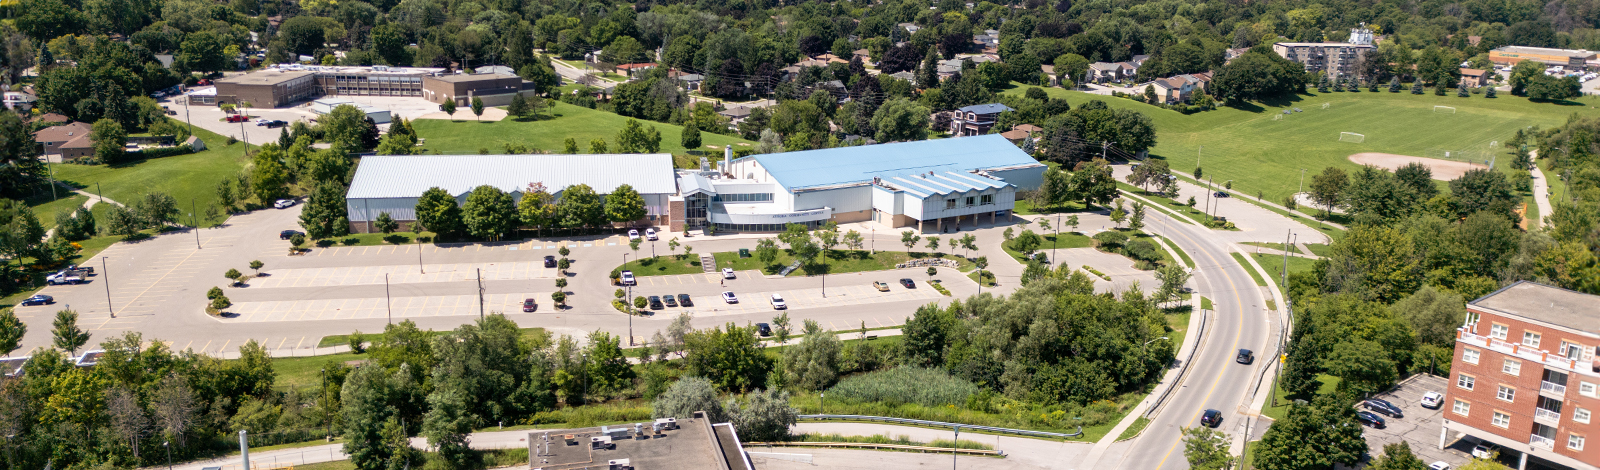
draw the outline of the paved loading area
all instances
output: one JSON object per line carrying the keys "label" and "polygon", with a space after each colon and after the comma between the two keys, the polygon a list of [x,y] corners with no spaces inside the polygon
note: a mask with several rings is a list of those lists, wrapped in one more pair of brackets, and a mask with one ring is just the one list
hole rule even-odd
{"label": "paved loading area", "polygon": [[[1439,409],[1428,409],[1420,405],[1421,396],[1428,391],[1444,392],[1448,384],[1446,378],[1424,374],[1418,374],[1397,385],[1394,389],[1374,397],[1385,400],[1401,408],[1404,416],[1399,418],[1379,414],[1386,422],[1386,428],[1380,429],[1366,426],[1364,434],[1369,446],[1369,453],[1375,458],[1382,453],[1383,446],[1403,441],[1407,442],[1415,455],[1425,463],[1430,464],[1437,461],[1444,461],[1454,467],[1462,466],[1471,460],[1470,451],[1474,444],[1463,440],[1458,440],[1442,450],[1438,449],[1443,407]],[[1357,405],[1358,409],[1366,410],[1363,406]]]}

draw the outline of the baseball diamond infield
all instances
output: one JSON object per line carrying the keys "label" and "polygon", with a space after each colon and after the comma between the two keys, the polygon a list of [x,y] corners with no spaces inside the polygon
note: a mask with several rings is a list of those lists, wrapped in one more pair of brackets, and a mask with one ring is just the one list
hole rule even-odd
{"label": "baseball diamond infield", "polygon": [[1348,159],[1356,164],[1365,165],[1371,165],[1393,171],[1411,163],[1419,163],[1432,169],[1432,179],[1446,181],[1455,179],[1474,168],[1487,168],[1486,165],[1475,163],[1392,154],[1364,152],[1350,155]]}

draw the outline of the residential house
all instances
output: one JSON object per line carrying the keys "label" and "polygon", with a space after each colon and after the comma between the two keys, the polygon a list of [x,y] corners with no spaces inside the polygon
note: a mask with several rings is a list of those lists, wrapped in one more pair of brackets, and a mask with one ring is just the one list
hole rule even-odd
{"label": "residential house", "polygon": [[913,72],[907,71],[903,71],[890,74],[891,77],[902,80],[910,82],[915,82],[915,76]]}
{"label": "residential house", "polygon": [[901,28],[902,28],[908,32],[913,34],[922,28],[913,23],[907,23],[900,23],[896,25]]}
{"label": "residential house", "polygon": [[52,123],[66,123],[71,122],[71,119],[61,114],[55,113],[45,113],[35,118],[35,120]]}
{"label": "residential house", "polygon": [[1031,138],[1036,139],[1042,134],[1042,129],[1037,126],[1029,124],[1020,124],[1013,127],[1010,131],[1003,132],[999,135],[1014,143],[1020,143],[1023,139],[1027,139]]}
{"label": "residential house", "polygon": [[1089,65],[1090,82],[1101,83],[1112,81],[1119,81],[1132,78],[1137,75],[1137,67],[1128,62],[1118,62],[1114,63],[1106,62],[1096,62]]}
{"label": "residential house", "polygon": [[944,79],[961,72],[963,64],[963,59],[949,59],[949,60],[938,61],[937,72],[939,79]]}
{"label": "residential house", "polygon": [[1492,81],[1495,75],[1494,71],[1468,68],[1460,68],[1461,80],[1460,85],[1465,87],[1476,88],[1481,87]]}
{"label": "residential house", "polygon": [[637,73],[643,72],[657,67],[657,63],[631,63],[629,64],[623,64],[616,67],[618,71],[624,72],[629,77],[635,77]]}
{"label": "residential house", "polygon": [[1014,110],[1003,104],[997,103],[990,103],[964,107],[955,111],[951,116],[949,131],[952,135],[961,136],[973,136],[987,134],[996,122],[998,116],[1001,112]]}
{"label": "residential house", "polygon": [[830,53],[826,53],[824,54],[813,57],[814,60],[823,62],[823,66],[833,63],[848,64],[849,60]]}
{"label": "residential house", "polygon": [[871,58],[871,52],[867,49],[859,49],[852,52],[853,58],[859,58],[864,65],[868,65],[871,66],[876,64]]}
{"label": "residential house", "polygon": [[94,150],[90,135],[92,131],[92,127],[89,123],[73,122],[68,124],[44,128],[34,133],[34,140],[43,146],[45,155],[58,155],[62,161],[74,159],[93,155]]}
{"label": "residential house", "polygon": [[682,74],[675,78],[688,90],[699,90],[700,86],[704,80],[704,76],[697,74]]}
{"label": "residential house", "polygon": [[33,108],[38,99],[37,97],[29,93],[18,91],[6,91],[4,95],[3,103],[6,108],[21,112],[27,112]]}
{"label": "residential house", "polygon": [[1211,74],[1207,72],[1192,74],[1186,74],[1154,80],[1151,84],[1154,88],[1158,97],[1163,103],[1172,104],[1187,102],[1198,92],[1202,93],[1208,90],[1211,79]]}
{"label": "residential house", "polygon": [[737,106],[722,110],[718,114],[729,119],[731,124],[735,125],[741,122],[750,115],[752,108],[743,106]]}

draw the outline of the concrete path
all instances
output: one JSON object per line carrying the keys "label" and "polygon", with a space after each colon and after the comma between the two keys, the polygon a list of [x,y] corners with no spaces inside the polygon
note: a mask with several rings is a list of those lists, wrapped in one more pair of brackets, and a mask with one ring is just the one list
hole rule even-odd
{"label": "concrete path", "polygon": [[[1532,180],[1533,193],[1539,216],[1538,220],[1532,222],[1533,227],[1526,227],[1529,229],[1546,226],[1548,219],[1553,211],[1553,207],[1549,199],[1549,184],[1541,170],[1536,164],[1530,172]],[[1535,159],[1537,150],[1530,152]]]}
{"label": "concrete path", "polygon": [[[1303,235],[1309,243],[1327,243],[1332,240],[1328,236],[1298,220],[1280,214],[1240,199],[1249,196],[1230,193],[1235,197],[1216,198],[1212,195],[1217,191],[1227,191],[1219,187],[1209,189],[1180,176],[1178,181],[1179,196],[1173,200],[1185,201],[1192,196],[1197,202],[1196,208],[1203,208],[1209,203],[1212,213],[1224,217],[1238,227],[1238,231],[1212,230],[1216,235],[1230,242],[1284,242],[1287,233]],[[1121,181],[1125,181],[1132,169],[1127,165],[1115,165],[1113,169],[1114,175]],[[1270,206],[1282,207],[1266,203]]]}

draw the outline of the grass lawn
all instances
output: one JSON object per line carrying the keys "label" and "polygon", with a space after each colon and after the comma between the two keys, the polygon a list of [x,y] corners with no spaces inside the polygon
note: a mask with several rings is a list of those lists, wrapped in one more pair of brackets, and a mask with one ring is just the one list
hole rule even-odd
{"label": "grass lawn", "polygon": [[48,195],[42,198],[26,201],[30,206],[39,220],[41,226],[48,230],[55,227],[55,216],[58,211],[73,211],[84,204],[90,198],[57,188],[59,199],[51,200]]}
{"label": "grass lawn", "polygon": [[1017,215],[1034,215],[1045,214],[1066,213],[1085,212],[1090,210],[1081,201],[1073,201],[1047,207],[1035,208],[1030,200],[1020,199],[1015,202],[1013,210]]}
{"label": "grass lawn", "polygon": [[996,287],[996,279],[993,275],[992,271],[989,271],[990,275],[981,280],[979,277],[979,271],[975,270],[973,272],[969,273],[967,277],[977,283],[982,287]]}
{"label": "grass lawn", "polygon": [[[1181,214],[1203,224],[1209,216],[1199,208],[1190,206],[1184,201],[1175,200],[1152,193],[1148,193],[1134,186],[1119,182],[1119,188],[1133,193],[1157,204],[1158,208],[1170,213]],[[1147,213],[1146,221],[1147,225],[1156,220],[1152,215]],[[1131,213],[1132,208],[1130,204],[1127,209]],[[1134,202],[1132,199],[1127,202]]]}
{"label": "grass lawn", "polygon": [[699,254],[693,254],[689,256],[683,256],[681,260],[676,256],[669,255],[633,260],[619,267],[619,269],[632,271],[636,277],[704,273],[700,261]]}
{"label": "grass lawn", "polygon": [[1143,416],[1139,416],[1134,423],[1133,423],[1119,436],[1117,440],[1123,440],[1131,438],[1138,435],[1149,424],[1150,420]]}
{"label": "grass lawn", "polygon": [[[1312,174],[1328,166],[1338,166],[1349,172],[1360,167],[1346,159],[1349,155],[1362,152],[1378,152],[1427,157],[1447,151],[1481,161],[1496,153],[1508,161],[1504,148],[1489,149],[1489,142],[1506,142],[1517,129],[1535,125],[1549,128],[1564,123],[1570,114],[1600,103],[1600,98],[1582,97],[1565,104],[1535,102],[1503,93],[1492,99],[1476,95],[1469,98],[1402,93],[1377,92],[1305,94],[1269,103],[1256,103],[1187,115],[1128,100],[1054,88],[1043,88],[1051,97],[1068,99],[1075,107],[1090,100],[1100,100],[1115,108],[1135,109],[1149,116],[1158,131],[1157,145],[1150,150],[1153,157],[1167,159],[1174,172],[1190,175],[1199,163],[1205,175],[1218,181],[1234,180],[1234,193],[1255,195],[1259,190],[1268,201],[1279,201],[1297,190],[1301,168]],[[1338,142],[1340,131],[1365,134],[1363,143]],[[1434,114],[1433,106],[1454,106],[1455,114]],[[1021,95],[1029,86],[1014,86],[1003,93]],[[1272,119],[1293,106],[1305,111]]]}
{"label": "grass lawn", "polygon": [[368,356],[364,354],[341,353],[337,354],[308,357],[274,358],[273,365],[276,374],[275,387],[281,389],[299,388],[318,385],[321,378],[320,372],[325,365],[332,363],[337,364],[354,360],[365,360]]}
{"label": "grass lawn", "polygon": [[1174,346],[1175,350],[1181,348],[1186,336],[1193,308],[1188,306],[1167,309],[1165,315],[1168,326],[1168,336]]}
{"label": "grass lawn", "polygon": [[[1062,232],[1049,234],[1040,234],[1043,241],[1035,253],[1046,253],[1048,257],[1051,249],[1085,248],[1094,246],[1093,241],[1090,237],[1079,232]],[[1003,250],[1019,262],[1026,265],[1027,259],[1022,253],[1011,248],[1010,243],[1002,243]]]}
{"label": "grass lawn", "polygon": [[[91,193],[102,191],[105,198],[126,204],[131,204],[147,193],[159,191],[169,194],[177,201],[184,222],[188,221],[191,204],[202,213],[215,201],[215,189],[217,182],[225,178],[234,178],[245,166],[247,160],[243,155],[245,146],[240,142],[227,147],[225,137],[200,128],[194,128],[195,135],[205,142],[208,150],[192,154],[145,160],[117,166],[67,164],[53,165],[56,179]],[[217,225],[224,220],[202,220],[199,225],[206,227]]]}
{"label": "grass lawn", "polygon": [[[1281,281],[1283,278],[1283,270],[1285,257],[1281,255],[1253,254],[1258,264],[1262,266],[1273,279]],[[1287,260],[1289,272],[1291,274],[1310,272],[1317,260],[1299,257],[1289,256]]]}
{"label": "grass lawn", "polygon": [[[835,274],[855,272],[878,271],[894,269],[896,264],[905,262],[914,258],[918,259],[934,257],[956,260],[958,264],[958,270],[964,272],[975,268],[971,262],[955,254],[941,253],[882,251],[872,254],[867,251],[847,250],[831,250],[827,260],[826,273]],[[737,252],[719,252],[713,254],[720,268],[731,267],[739,271],[760,269],[764,274],[775,275],[795,260],[787,250],[782,250],[773,264],[765,265],[755,255],[754,249],[750,258],[740,258]],[[793,270],[790,275],[805,275],[807,268]],[[819,259],[815,267],[820,271],[823,267]]]}
{"label": "grass lawn", "polygon": [[[394,236],[400,245],[413,243],[418,235],[408,231],[402,231],[389,234],[375,233],[352,234],[342,237],[331,238],[336,242],[334,246],[374,246],[394,244],[385,239]],[[317,249],[315,241],[309,241],[301,247]],[[432,238],[435,233],[424,231],[419,236]]]}
{"label": "grass lawn", "polygon": [[1249,273],[1258,286],[1266,286],[1267,284],[1258,271],[1239,253],[1235,252],[1236,253],[1230,253],[1233,257],[1241,266],[1245,270]]}
{"label": "grass lawn", "polygon": [[1200,302],[1202,310],[1213,310],[1213,306],[1211,300],[1205,297],[1201,297],[1201,302]]}
{"label": "grass lawn", "polygon": [[[1275,386],[1273,400],[1268,401],[1264,406],[1262,414],[1277,420],[1283,419],[1287,412],[1288,407],[1293,401],[1280,386]],[[1320,373],[1315,379],[1322,383],[1317,390],[1317,395],[1332,394],[1340,379],[1336,377]]]}
{"label": "grass lawn", "polygon": [[[613,152],[617,145],[616,136],[630,118],[611,113],[557,102],[546,111],[545,118],[535,121],[521,121],[510,119],[493,122],[477,122],[470,119],[453,121],[426,119],[413,122],[419,136],[428,139],[424,149],[428,153],[436,151],[446,154],[477,154],[481,148],[492,154],[502,154],[506,144],[526,145],[530,150],[541,150],[559,153],[564,151],[566,138],[575,139],[581,152],[588,153],[590,140],[603,138]],[[689,153],[681,144],[681,126],[641,120],[642,125],[656,127],[662,135],[660,152],[681,155]],[[751,142],[735,137],[702,132],[703,145],[724,146]],[[702,148],[712,154],[720,156],[721,152]]]}
{"label": "grass lawn", "polygon": [[[318,348],[348,345],[349,334],[322,336],[317,345]],[[544,328],[536,327],[520,329],[523,337],[532,337],[544,331]],[[382,334],[382,330],[375,332],[368,332],[364,333],[364,338],[369,347]],[[428,333],[433,336],[437,336],[449,332],[448,330],[440,331],[429,330]]]}
{"label": "grass lawn", "polygon": [[1160,239],[1165,242],[1167,246],[1172,248],[1179,255],[1186,266],[1192,268],[1197,266],[1188,253],[1169,239],[1159,235],[1155,235],[1155,237]]}

